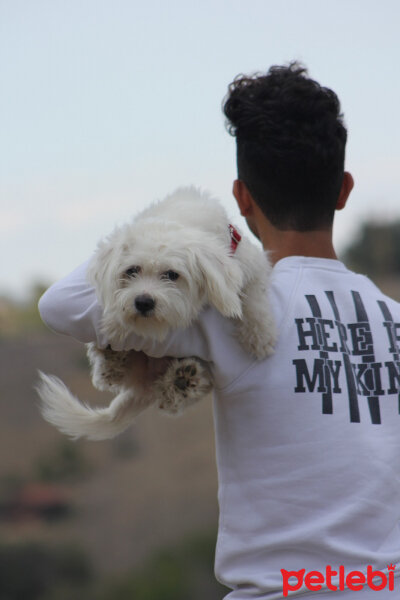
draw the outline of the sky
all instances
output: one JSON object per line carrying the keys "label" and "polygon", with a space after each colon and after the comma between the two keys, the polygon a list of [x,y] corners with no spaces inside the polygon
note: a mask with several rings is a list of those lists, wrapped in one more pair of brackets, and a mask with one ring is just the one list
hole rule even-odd
{"label": "sky", "polygon": [[91,256],[98,239],[151,203],[183,185],[195,185],[218,196],[235,222],[244,226],[231,193],[235,173],[235,142],[226,131],[220,105],[230,83],[238,73],[266,72],[271,65],[298,59],[308,67],[310,76],[338,93],[349,132],[346,167],[354,175],[355,187],[345,210],[337,215],[334,238],[339,251],[352,241],[364,221],[400,219],[400,44],[399,40],[400,2],[393,0],[0,0],[0,293],[22,299],[36,282],[51,283]]}

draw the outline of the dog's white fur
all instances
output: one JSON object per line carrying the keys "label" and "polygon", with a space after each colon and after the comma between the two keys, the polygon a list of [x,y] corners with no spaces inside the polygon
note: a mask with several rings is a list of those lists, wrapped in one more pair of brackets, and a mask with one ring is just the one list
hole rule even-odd
{"label": "dog's white fur", "polygon": [[[93,344],[88,344],[88,354],[92,367],[92,382],[98,388],[116,391],[117,395],[108,408],[91,408],[74,397],[59,379],[42,374],[38,390],[42,403],[42,412],[46,419],[70,436],[97,439],[113,437],[127,427],[139,412],[154,403],[167,412],[177,414],[211,390],[211,379],[207,364],[194,358],[173,359],[158,376],[149,375],[149,359],[142,353],[131,351],[114,352],[113,344],[119,348],[130,333],[161,341],[174,329],[189,326],[207,304],[211,304],[224,316],[236,320],[238,339],[245,349],[261,360],[272,352],[274,340],[274,326],[268,303],[267,289],[270,267],[266,255],[243,236],[234,253],[232,252],[228,218],[223,208],[214,198],[193,188],[181,188],[165,199],[150,206],[130,223],[117,228],[99,244],[88,270],[89,279],[95,287],[103,309],[102,332],[112,347],[101,351]],[[138,309],[138,299],[154,303],[145,313]],[[152,369],[157,368],[153,358]]]}

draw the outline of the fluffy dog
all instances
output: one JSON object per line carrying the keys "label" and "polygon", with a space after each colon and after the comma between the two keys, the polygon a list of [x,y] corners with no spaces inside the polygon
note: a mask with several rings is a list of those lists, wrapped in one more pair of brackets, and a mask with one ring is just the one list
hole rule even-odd
{"label": "fluffy dog", "polygon": [[37,389],[42,401],[42,412],[45,418],[65,433],[76,438],[103,439],[113,437],[124,430],[143,409],[154,404],[167,413],[176,414],[206,395],[213,388],[208,364],[193,357],[182,359],[151,359],[134,350],[116,351],[112,347],[123,347],[124,340],[132,333],[155,340],[163,340],[171,330],[189,326],[207,304],[211,304],[224,316],[235,320],[238,339],[246,350],[261,360],[272,352],[274,337],[273,321],[268,304],[267,290],[270,268],[266,255],[247,240],[230,224],[223,208],[214,198],[193,188],[183,188],[143,211],[133,222],[116,228],[109,236],[100,242],[88,269],[88,278],[94,286],[103,309],[102,331],[110,343],[105,350],[88,343],[88,355],[92,370],[92,382],[97,389],[116,391],[116,396],[107,408],[92,408],[81,403],[58,378],[41,374],[41,381]]}

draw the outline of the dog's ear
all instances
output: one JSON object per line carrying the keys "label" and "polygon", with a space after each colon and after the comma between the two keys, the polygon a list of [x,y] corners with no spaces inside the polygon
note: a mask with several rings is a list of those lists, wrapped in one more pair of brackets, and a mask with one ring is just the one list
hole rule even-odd
{"label": "dog's ear", "polygon": [[206,295],[209,302],[224,316],[232,318],[241,318],[242,314],[241,295],[240,293],[243,285],[243,274],[240,266],[233,256],[229,255],[225,247],[217,245],[213,239],[209,244],[203,243],[192,246],[196,256],[196,261],[201,274],[201,286],[202,290]]}
{"label": "dog's ear", "polygon": [[114,290],[115,285],[111,278],[116,278],[112,268],[113,258],[115,247],[110,241],[110,238],[99,242],[98,246],[89,264],[87,272],[87,277],[89,281],[96,289],[97,294],[103,308],[106,308],[109,300],[108,296],[110,290]]}

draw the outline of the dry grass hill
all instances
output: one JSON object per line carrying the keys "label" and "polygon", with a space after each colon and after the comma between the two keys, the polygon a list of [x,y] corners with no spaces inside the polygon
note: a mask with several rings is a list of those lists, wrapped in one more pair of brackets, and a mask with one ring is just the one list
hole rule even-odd
{"label": "dry grass hill", "polygon": [[[34,390],[37,369],[60,376],[70,388],[82,398],[92,403],[100,403],[109,399],[92,388],[83,345],[43,330],[38,330],[22,336],[0,337],[0,508],[0,537],[4,543],[34,540],[56,543],[72,541],[87,552],[101,573],[124,571],[141,563],[157,548],[171,544],[192,532],[215,532],[217,520],[217,491],[211,404],[210,400],[191,408],[183,417],[175,419],[161,416],[154,410],[142,415],[129,431],[112,441],[100,442],[79,441],[72,443],[41,419],[37,406],[37,400]],[[70,512],[62,518],[50,518],[40,503],[51,502],[51,492],[60,494]]]}

